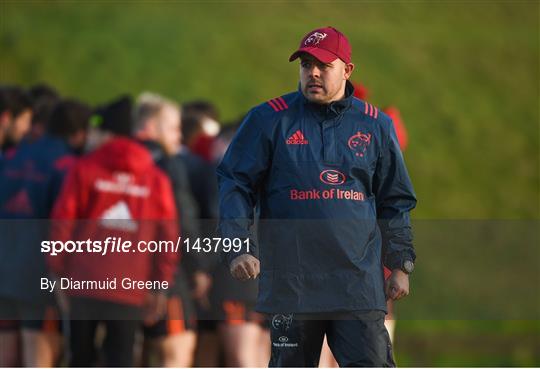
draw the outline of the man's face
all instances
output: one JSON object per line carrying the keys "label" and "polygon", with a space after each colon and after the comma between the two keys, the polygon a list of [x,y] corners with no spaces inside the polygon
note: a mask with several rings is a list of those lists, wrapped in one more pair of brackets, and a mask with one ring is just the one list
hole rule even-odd
{"label": "man's face", "polygon": [[158,139],[168,155],[173,155],[179,150],[181,139],[180,116],[179,108],[167,105],[162,108],[158,117]]}
{"label": "man's face", "polygon": [[350,76],[354,67],[354,64],[345,64],[342,60],[337,59],[330,63],[325,64],[309,54],[305,53],[300,57],[300,78],[301,90],[304,95],[309,101],[321,104],[327,104],[333,101],[340,100],[344,94],[346,81]]}
{"label": "man's face", "polygon": [[20,114],[13,118],[12,122],[7,126],[6,135],[6,141],[12,144],[18,144],[30,130],[31,126],[32,110],[28,109],[20,113]]}

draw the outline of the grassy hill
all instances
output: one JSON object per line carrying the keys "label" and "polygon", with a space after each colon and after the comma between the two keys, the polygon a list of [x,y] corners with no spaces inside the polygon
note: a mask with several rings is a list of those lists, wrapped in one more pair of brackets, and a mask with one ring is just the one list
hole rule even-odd
{"label": "grassy hill", "polygon": [[52,84],[65,94],[79,97],[94,103],[102,102],[123,92],[138,93],[143,90],[155,90],[183,101],[199,97],[209,98],[218,105],[225,119],[237,118],[255,104],[296,88],[297,65],[288,63],[287,58],[306,31],[322,25],[334,25],[348,35],[353,45],[353,58],[357,67],[353,78],[365,83],[371,90],[371,102],[381,106],[392,104],[400,108],[411,135],[411,145],[406,155],[419,198],[419,206],[414,216],[420,218],[539,218],[539,62],[538,2],[454,2],[426,3],[390,2],[384,3],[362,2],[227,2],[141,1],[137,2],[67,1],[2,1],[0,44],[2,55],[0,63],[0,80],[26,84],[44,81]]}
{"label": "grassy hill", "polygon": [[[413,216],[421,222],[418,247],[419,259],[417,298],[402,304],[403,320],[398,331],[398,355],[406,365],[540,365],[539,327],[502,322],[482,322],[481,327],[495,327],[496,334],[458,320],[475,319],[501,286],[508,293],[491,306],[496,320],[517,306],[519,312],[532,310],[524,319],[538,319],[538,248],[536,228],[540,214],[539,92],[539,5],[538,1],[456,2],[319,2],[263,2],[113,1],[0,1],[0,81],[28,85],[43,81],[57,87],[62,93],[97,104],[124,92],[135,94],[147,89],[160,92],[182,101],[204,97],[218,104],[224,120],[235,119],[256,104],[297,88],[298,65],[286,61],[306,31],[331,24],[347,34],[353,46],[354,80],[363,82],[371,91],[370,101],[382,107],[391,104],[399,107],[409,131],[410,143],[405,155],[420,203]],[[520,226],[504,225],[509,235],[478,237],[476,226],[429,225],[430,220],[498,219],[537,220]],[[480,349],[468,340],[473,332],[478,342],[493,342],[490,349]],[[453,242],[465,230],[476,229],[466,243]],[[430,308],[438,313],[430,316],[436,323],[417,320]],[[527,228],[526,238],[515,237],[521,226]],[[441,305],[454,299],[447,316]],[[517,327],[513,335],[507,335],[506,327]],[[439,287],[441,300],[433,301]],[[483,293],[475,302],[475,290]],[[532,289],[521,281],[531,281]],[[490,284],[492,273],[498,277]],[[504,351],[501,346],[516,348]]]}

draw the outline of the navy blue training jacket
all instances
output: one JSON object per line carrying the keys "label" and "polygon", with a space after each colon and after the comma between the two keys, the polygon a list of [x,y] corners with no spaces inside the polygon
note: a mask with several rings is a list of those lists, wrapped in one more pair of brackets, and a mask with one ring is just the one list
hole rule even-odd
{"label": "navy blue training jacket", "polygon": [[[260,258],[261,269],[257,310],[268,313],[284,312],[297,313],[347,311],[374,309],[386,311],[382,263],[392,269],[400,267],[404,259],[415,260],[409,214],[416,204],[415,194],[403,160],[391,119],[377,108],[352,96],[355,88],[347,81],[345,98],[327,105],[312,104],[299,91],[271,100],[252,109],[246,117],[217,170],[220,200],[220,230],[222,238],[251,237],[250,253]],[[228,262],[249,250],[223,254]],[[253,235],[254,212],[258,215],[257,240]]]}
{"label": "navy blue training jacket", "polygon": [[49,239],[48,219],[55,200],[60,190],[65,173],[72,166],[76,159],[65,140],[54,136],[46,135],[32,143],[24,142],[20,145],[12,158],[5,161],[0,177],[0,297],[31,301],[51,300],[53,296],[49,293],[40,290],[39,278],[48,276],[44,255],[40,251],[41,241]]}

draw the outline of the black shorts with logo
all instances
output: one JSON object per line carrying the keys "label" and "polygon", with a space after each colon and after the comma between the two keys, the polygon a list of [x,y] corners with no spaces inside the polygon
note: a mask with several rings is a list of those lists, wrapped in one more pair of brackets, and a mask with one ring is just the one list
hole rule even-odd
{"label": "black shorts with logo", "polygon": [[340,313],[303,314],[273,314],[270,318],[271,340],[271,352],[270,367],[318,367],[323,340],[326,333],[329,346],[340,367],[395,367],[390,339],[384,324],[385,312],[377,310]]}

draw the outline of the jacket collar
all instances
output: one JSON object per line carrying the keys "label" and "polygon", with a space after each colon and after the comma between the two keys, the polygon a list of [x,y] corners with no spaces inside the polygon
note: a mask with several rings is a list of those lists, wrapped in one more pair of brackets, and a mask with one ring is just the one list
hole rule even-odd
{"label": "jacket collar", "polygon": [[311,102],[305,97],[301,90],[301,88],[299,85],[298,91],[305,107],[311,111],[312,111],[318,116],[322,118],[330,119],[338,116],[344,113],[352,105],[352,101],[354,97],[354,88],[351,82],[346,81],[345,93],[345,97],[341,100],[335,101],[329,104],[319,104]]}

